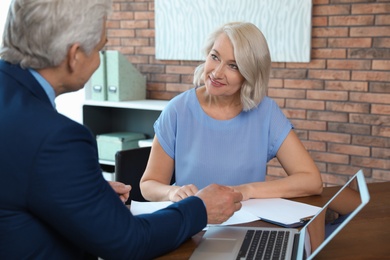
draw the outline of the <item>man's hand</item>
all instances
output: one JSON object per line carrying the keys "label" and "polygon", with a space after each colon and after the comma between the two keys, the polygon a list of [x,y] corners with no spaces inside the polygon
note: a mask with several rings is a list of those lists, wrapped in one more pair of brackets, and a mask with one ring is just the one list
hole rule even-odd
{"label": "man's hand", "polygon": [[131,187],[130,185],[126,185],[120,182],[110,181],[108,181],[108,182],[112,188],[119,196],[119,197],[124,204],[128,199],[130,194]]}
{"label": "man's hand", "polygon": [[196,193],[195,195],[202,199],[206,207],[208,220],[208,224],[219,224],[225,221],[233,215],[235,211],[239,210],[242,207],[241,202],[244,196],[239,192],[230,187],[218,185],[216,184],[212,184]]}

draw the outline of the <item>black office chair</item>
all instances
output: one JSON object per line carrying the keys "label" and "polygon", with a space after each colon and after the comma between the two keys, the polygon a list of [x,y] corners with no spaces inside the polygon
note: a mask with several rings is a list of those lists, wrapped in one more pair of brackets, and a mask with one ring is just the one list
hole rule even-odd
{"label": "black office chair", "polygon": [[[144,202],[147,201],[142,195],[140,188],[140,180],[146,168],[146,167],[151,149],[151,147],[140,147],[126,150],[118,151],[115,156],[115,177],[116,181],[131,185],[132,187],[128,201],[127,200],[126,205],[130,204],[131,200]],[[175,182],[174,173],[171,182],[171,184]]]}

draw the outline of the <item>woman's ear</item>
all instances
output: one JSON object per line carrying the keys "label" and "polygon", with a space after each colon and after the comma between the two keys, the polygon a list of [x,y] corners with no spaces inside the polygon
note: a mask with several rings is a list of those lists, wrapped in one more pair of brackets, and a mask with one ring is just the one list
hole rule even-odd
{"label": "woman's ear", "polygon": [[80,51],[80,44],[78,43],[76,43],[71,45],[68,51],[67,58],[67,62],[70,72],[74,72],[76,69],[79,62],[81,52]]}

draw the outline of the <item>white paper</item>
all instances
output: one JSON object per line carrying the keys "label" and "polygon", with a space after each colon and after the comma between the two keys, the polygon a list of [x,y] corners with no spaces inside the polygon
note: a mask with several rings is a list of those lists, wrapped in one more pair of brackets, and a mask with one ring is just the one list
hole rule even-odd
{"label": "white paper", "polygon": [[253,199],[242,202],[243,206],[242,209],[253,214],[254,215],[260,217],[261,219],[288,225],[299,222],[303,218],[314,216],[321,208],[307,204],[279,198],[272,198],[268,199]]}
{"label": "white paper", "polygon": [[[315,215],[321,208],[314,206],[285,199],[275,198],[270,199],[252,199],[242,202],[242,208],[226,221],[219,225],[232,225],[246,223],[261,219],[279,223],[281,224],[288,225],[299,222],[301,218]],[[131,201],[130,209],[133,215],[148,214],[167,207],[173,203],[171,201],[155,202],[143,202]]]}

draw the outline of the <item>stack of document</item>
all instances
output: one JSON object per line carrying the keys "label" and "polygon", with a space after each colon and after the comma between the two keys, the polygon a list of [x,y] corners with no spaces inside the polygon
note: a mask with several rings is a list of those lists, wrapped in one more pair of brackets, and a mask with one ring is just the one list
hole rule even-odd
{"label": "stack of document", "polygon": [[[242,202],[242,208],[238,211],[234,213],[234,215],[221,225],[230,225],[246,223],[261,220],[285,227],[298,227],[303,225],[322,208],[307,204],[279,198],[272,198],[270,199],[252,199]],[[132,201],[130,209],[134,215],[145,214],[152,213],[168,206],[173,203],[169,201],[159,202],[142,202]]]}

